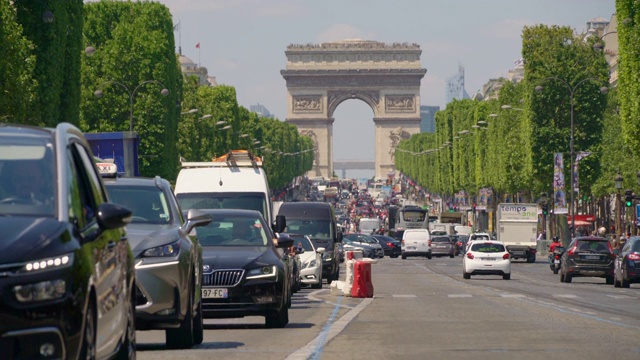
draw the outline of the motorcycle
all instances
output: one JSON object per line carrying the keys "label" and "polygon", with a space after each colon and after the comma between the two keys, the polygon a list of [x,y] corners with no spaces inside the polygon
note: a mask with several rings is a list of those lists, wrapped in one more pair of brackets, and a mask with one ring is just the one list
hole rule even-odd
{"label": "motorcycle", "polygon": [[562,255],[565,251],[564,247],[557,246],[549,256],[550,260],[549,263],[550,267],[554,274],[558,274],[559,271],[561,266],[561,259]]}

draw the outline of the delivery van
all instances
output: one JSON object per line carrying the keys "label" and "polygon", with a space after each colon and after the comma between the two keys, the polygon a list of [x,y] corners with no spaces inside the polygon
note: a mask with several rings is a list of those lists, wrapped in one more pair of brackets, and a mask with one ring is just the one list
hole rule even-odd
{"label": "delivery van", "polygon": [[401,243],[401,258],[405,259],[410,256],[424,256],[428,259],[432,259],[431,240],[429,229],[408,229],[404,231]]}
{"label": "delivery van", "polygon": [[174,192],[182,210],[187,211],[192,208],[201,209],[245,209],[259,211],[270,224],[274,223],[273,207],[266,175],[262,166],[262,159],[246,150],[234,150],[209,162],[183,162],[177,178]]}

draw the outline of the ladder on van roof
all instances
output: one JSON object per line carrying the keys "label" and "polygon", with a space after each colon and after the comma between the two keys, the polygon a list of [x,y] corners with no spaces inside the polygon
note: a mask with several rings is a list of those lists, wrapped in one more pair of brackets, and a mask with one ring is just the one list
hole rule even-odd
{"label": "ladder on van roof", "polygon": [[181,162],[181,167],[184,168],[211,167],[262,167],[262,159],[258,156],[254,155],[250,150],[231,150],[226,154],[219,157],[215,158],[210,162]]}

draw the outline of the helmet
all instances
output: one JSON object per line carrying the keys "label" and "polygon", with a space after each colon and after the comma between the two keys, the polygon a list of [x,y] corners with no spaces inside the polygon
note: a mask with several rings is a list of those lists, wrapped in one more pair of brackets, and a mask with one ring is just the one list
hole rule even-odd
{"label": "helmet", "polygon": [[554,242],[558,242],[559,241],[559,237],[558,236],[554,236],[553,239]]}

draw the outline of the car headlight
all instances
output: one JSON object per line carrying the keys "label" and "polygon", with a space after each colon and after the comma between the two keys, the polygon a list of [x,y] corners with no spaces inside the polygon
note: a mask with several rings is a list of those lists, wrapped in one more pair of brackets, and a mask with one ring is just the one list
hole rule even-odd
{"label": "car headlight", "polygon": [[308,262],[304,263],[303,268],[308,268],[317,266],[316,265],[316,259],[313,259]]}
{"label": "car headlight", "polygon": [[64,268],[69,267],[73,264],[74,258],[74,253],[68,253],[60,256],[47,258],[33,261],[26,262],[24,266],[21,268],[20,272],[24,273],[28,273],[41,272],[61,269]]}
{"label": "car headlight", "polygon": [[46,281],[33,284],[14,286],[13,291],[17,300],[22,303],[34,302],[59,299],[65,295],[66,291],[66,281],[61,279]]}
{"label": "car headlight", "polygon": [[277,267],[274,265],[270,265],[266,266],[263,266],[259,268],[248,270],[246,279],[254,279],[263,278],[276,277],[277,275]]}
{"label": "car headlight", "polygon": [[151,248],[144,251],[141,256],[144,257],[172,257],[176,256],[179,252],[180,248],[180,240],[175,241],[175,242],[168,244]]}

